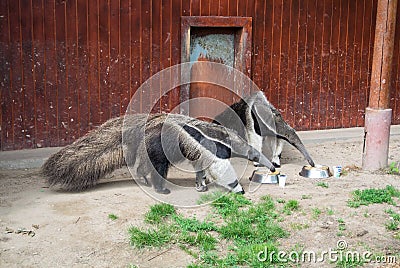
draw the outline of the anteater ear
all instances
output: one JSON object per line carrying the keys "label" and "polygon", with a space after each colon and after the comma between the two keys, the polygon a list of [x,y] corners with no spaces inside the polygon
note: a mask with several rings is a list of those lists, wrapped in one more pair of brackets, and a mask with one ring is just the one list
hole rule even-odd
{"label": "anteater ear", "polygon": [[260,133],[258,133],[262,136],[272,136],[276,135],[275,117],[270,108],[268,107],[263,103],[255,103],[252,107],[252,113],[255,126],[254,126],[256,130],[258,129]]}

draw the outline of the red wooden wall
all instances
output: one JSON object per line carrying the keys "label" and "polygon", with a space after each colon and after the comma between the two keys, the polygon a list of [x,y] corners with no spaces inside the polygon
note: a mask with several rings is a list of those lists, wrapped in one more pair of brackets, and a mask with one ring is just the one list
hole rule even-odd
{"label": "red wooden wall", "polygon": [[[130,98],[142,82],[158,71],[180,62],[180,16],[247,16],[253,18],[253,43],[252,78],[259,87],[264,90],[271,102],[279,108],[288,122],[300,130],[362,126],[369,88],[377,0],[171,0],[1,0],[0,5],[0,26],[1,150],[5,150],[65,145],[111,117],[123,114]],[[400,124],[400,4],[399,6],[392,79],[391,106],[393,110],[393,124]],[[167,111],[179,102],[179,91],[175,90],[160,103],[160,110]]]}

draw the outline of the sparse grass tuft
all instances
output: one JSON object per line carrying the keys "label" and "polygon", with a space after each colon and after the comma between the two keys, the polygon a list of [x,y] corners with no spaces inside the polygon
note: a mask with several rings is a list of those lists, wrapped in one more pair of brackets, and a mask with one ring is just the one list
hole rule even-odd
{"label": "sparse grass tuft", "polygon": [[283,212],[288,215],[290,215],[293,211],[297,211],[299,208],[299,202],[296,200],[288,200],[288,202],[284,205]]}
{"label": "sparse grass tuft", "polygon": [[202,194],[197,202],[198,205],[210,203],[218,199],[227,194],[227,192],[225,192],[217,190],[217,191],[212,192],[208,193]]}
{"label": "sparse grass tuft", "polygon": [[146,213],[145,218],[145,222],[153,224],[157,224],[161,223],[164,219],[171,215],[176,214],[175,208],[171,205],[170,204],[160,203],[162,204],[158,204],[151,206],[150,211]]}
{"label": "sparse grass tuft", "polygon": [[399,169],[400,163],[400,162],[391,162],[391,164],[389,165],[387,173],[389,174],[396,175],[400,175]]}
{"label": "sparse grass tuft", "polygon": [[329,188],[329,187],[328,183],[324,182],[320,181],[322,182],[318,182],[317,185],[318,186],[324,188]]}
{"label": "sparse grass tuft", "polygon": [[317,220],[322,212],[319,208],[313,208],[312,211],[312,218],[316,220]]}
{"label": "sparse grass tuft", "polygon": [[400,214],[393,211],[393,209],[388,209],[384,211],[388,214],[389,214],[390,218],[389,221],[387,221],[385,225],[387,230],[391,231],[395,231],[399,229],[400,221]]}
{"label": "sparse grass tuft", "polygon": [[109,213],[108,218],[112,220],[117,220],[118,218],[119,217],[114,214],[110,214]]}
{"label": "sparse grass tuft", "polygon": [[251,204],[250,200],[246,199],[243,195],[233,194],[226,194],[215,200],[210,204],[217,209],[218,214],[223,215],[221,216],[225,217],[229,216],[238,212],[239,208],[246,206]]}
{"label": "sparse grass tuft", "polygon": [[175,215],[174,214],[173,219],[180,228],[184,231],[192,232],[205,231],[215,231],[218,229],[217,228],[213,222],[201,222],[195,218],[186,218],[180,215]]}
{"label": "sparse grass tuft", "polygon": [[291,223],[290,226],[293,230],[301,230],[306,229],[310,227],[310,225],[306,223],[302,224],[304,223]]}
{"label": "sparse grass tuft", "polygon": [[277,203],[284,204],[286,201],[285,200],[281,198],[277,198],[276,202],[277,200]]}
{"label": "sparse grass tuft", "polygon": [[333,209],[329,208],[328,207],[326,213],[327,211],[327,215],[331,215],[329,216],[334,215],[334,213]]}
{"label": "sparse grass tuft", "polygon": [[346,226],[345,221],[341,218],[340,218],[336,221],[338,221],[338,227],[339,231],[343,231],[346,230]]}
{"label": "sparse grass tuft", "polygon": [[184,232],[179,236],[179,240],[180,242],[190,246],[199,247],[199,249],[203,251],[207,251],[214,250],[218,241],[210,234],[203,231],[199,231],[198,233],[192,234],[188,232]]}
{"label": "sparse grass tuft", "polygon": [[399,226],[399,222],[396,221],[392,219],[390,220],[387,222],[386,222],[385,226],[387,230],[391,231],[395,231],[398,230]]}
{"label": "sparse grass tuft", "polygon": [[380,203],[386,203],[390,204],[395,205],[393,197],[400,197],[400,191],[388,184],[385,188],[381,189],[376,189],[372,188],[363,190],[355,190],[352,194],[353,196],[351,200],[348,200],[348,207],[358,208],[362,205],[368,206],[369,204]]}
{"label": "sparse grass tuft", "polygon": [[152,247],[161,247],[165,245],[173,239],[173,233],[169,226],[160,226],[159,228],[146,230],[144,231],[136,227],[129,228],[128,232],[130,236],[131,245],[137,248]]}

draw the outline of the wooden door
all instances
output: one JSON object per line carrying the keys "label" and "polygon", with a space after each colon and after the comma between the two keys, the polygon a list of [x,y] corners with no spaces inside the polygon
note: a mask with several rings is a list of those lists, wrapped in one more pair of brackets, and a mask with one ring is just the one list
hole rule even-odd
{"label": "wooden door", "polygon": [[[197,28],[192,31],[190,42],[190,61],[194,63],[191,72],[191,81],[206,81],[212,76],[219,75],[217,76],[230,75],[219,72],[219,66],[199,64],[195,62],[213,62],[224,64],[230,67],[234,67],[235,51],[235,43],[234,45],[235,32],[235,28],[208,28]],[[234,99],[234,84],[232,79],[226,86],[226,87],[205,82],[199,82],[191,83],[189,95],[190,101],[190,116],[208,121],[212,121],[213,118],[224,110],[224,104],[229,105],[233,103]]]}
{"label": "wooden door", "polygon": [[[221,63],[234,68],[244,73],[250,77],[251,65],[251,18],[237,17],[182,17],[182,62],[193,62],[193,66],[191,70],[191,81],[209,81],[210,77],[221,76],[222,79],[228,75],[221,73],[221,68],[211,65],[195,64],[199,62],[212,62]],[[211,121],[228,106],[237,101],[240,97],[250,92],[243,92],[241,88],[235,86],[234,78],[229,81],[224,80],[224,87],[219,85],[212,84],[205,82],[196,82],[186,86],[181,86],[181,102],[187,101],[188,105],[180,110],[193,117]]]}

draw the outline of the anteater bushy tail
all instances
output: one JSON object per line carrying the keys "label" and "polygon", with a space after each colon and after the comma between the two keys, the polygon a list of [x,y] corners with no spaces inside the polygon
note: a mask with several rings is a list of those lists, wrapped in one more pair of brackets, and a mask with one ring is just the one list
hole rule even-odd
{"label": "anteater bushy tail", "polygon": [[99,179],[118,168],[122,167],[125,163],[122,144],[122,133],[123,117],[119,117],[110,120],[69,145],[65,147],[53,155],[46,161],[42,167],[42,173],[46,178],[50,186],[59,185],[65,190],[74,191],[78,191],[86,189],[95,185]]}

